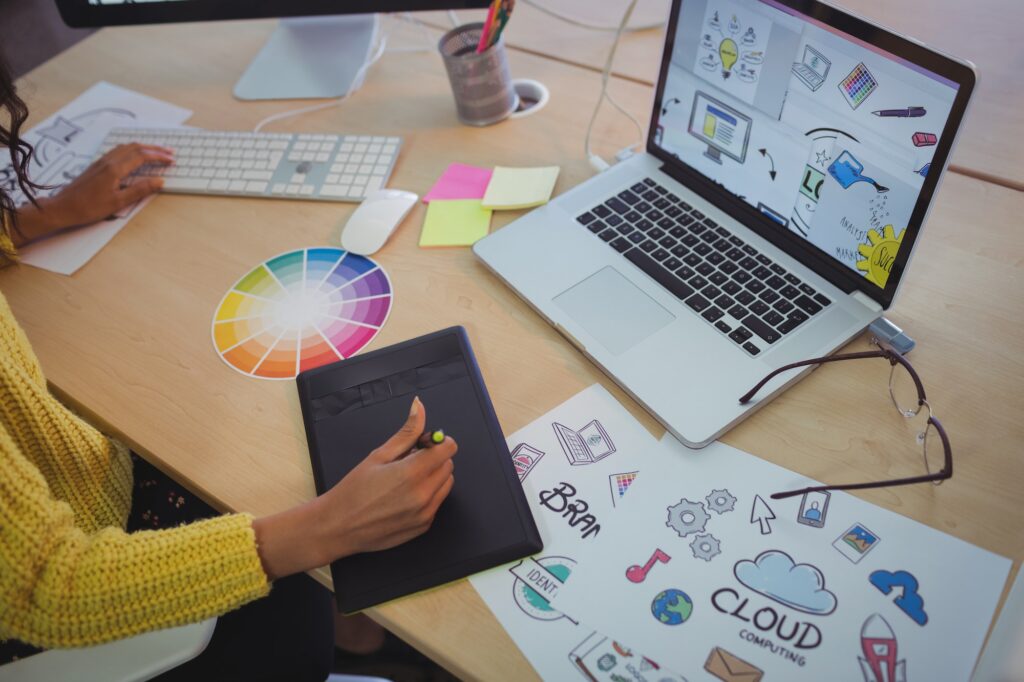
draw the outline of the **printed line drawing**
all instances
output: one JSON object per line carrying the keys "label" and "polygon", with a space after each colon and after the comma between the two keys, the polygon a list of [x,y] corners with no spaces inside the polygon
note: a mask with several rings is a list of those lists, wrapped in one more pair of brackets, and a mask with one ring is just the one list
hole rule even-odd
{"label": "printed line drawing", "polygon": [[786,553],[780,550],[767,550],[758,555],[754,561],[742,560],[734,564],[734,575],[739,582],[748,588],[770,599],[796,610],[815,615],[828,615],[835,611],[837,604],[836,595],[826,588],[824,575],[817,567],[807,563],[798,564]]}
{"label": "printed line drawing", "polygon": [[691,534],[703,532],[711,516],[706,512],[702,503],[690,501],[684,498],[678,503],[667,508],[668,518],[665,525],[676,531],[681,538]]}
{"label": "printed line drawing", "polygon": [[522,482],[545,454],[545,453],[525,443],[521,443],[515,447],[511,453],[512,458],[519,480]]}
{"label": "printed line drawing", "polygon": [[919,593],[919,584],[915,576],[908,572],[903,570],[892,572],[885,570],[876,570],[870,574],[869,581],[873,586],[885,595],[889,595],[895,591],[897,595],[893,601],[894,605],[920,626],[927,625],[928,617],[924,607],[924,599]]}
{"label": "printed line drawing", "polygon": [[733,510],[738,499],[730,493],[727,489],[714,489],[707,495],[705,499],[708,509],[719,514],[723,514]]}
{"label": "printed line drawing", "polygon": [[523,613],[532,618],[543,621],[555,621],[564,617],[574,623],[575,621],[552,607],[550,603],[569,576],[576,564],[575,560],[561,556],[550,556],[536,559],[530,558],[524,559],[508,570],[515,578],[513,585],[514,601]]}
{"label": "printed line drawing", "polygon": [[868,243],[858,245],[858,253],[861,259],[856,261],[855,265],[858,271],[862,272],[867,280],[883,288],[886,286],[887,281],[891,267],[900,248],[906,229],[901,230],[898,235],[891,224],[885,226],[881,232],[871,228],[867,235]]}
{"label": "printed line drawing", "polygon": [[858,658],[864,682],[906,682],[906,660],[898,658],[898,646],[895,634],[888,622],[878,613],[868,616],[862,627],[860,635],[861,649],[864,655]]}
{"label": "printed line drawing", "polygon": [[786,218],[781,214],[765,204],[758,201],[757,208],[760,212],[781,225],[783,227],[787,227],[789,223],[789,219]]}
{"label": "printed line drawing", "polygon": [[776,177],[777,173],[775,169],[774,162],[773,158],[766,148],[761,148],[757,150],[762,156],[767,158],[771,165],[769,172],[770,177],[773,182]]}
{"label": "printed line drawing", "polygon": [[763,499],[757,494],[752,505],[750,520],[751,524],[760,523],[760,533],[764,536],[772,533],[770,521],[776,519],[776,515]]}
{"label": "printed line drawing", "polygon": [[828,162],[832,160],[831,152],[839,139],[849,139],[857,142],[856,138],[847,132],[833,128],[823,127],[809,130],[804,134],[811,139],[811,153],[806,164],[802,181],[799,190],[805,201],[798,198],[789,222],[790,228],[805,238],[810,232],[810,227],[824,181]]}
{"label": "printed line drawing", "polygon": [[546,508],[559,514],[568,521],[568,525],[572,528],[580,526],[581,540],[592,536],[596,537],[600,531],[601,527],[594,515],[588,512],[590,504],[581,498],[571,501],[577,494],[576,488],[567,482],[561,482],[555,488],[539,492],[539,502]]}
{"label": "printed line drawing", "polygon": [[792,71],[802,83],[812,91],[817,91],[824,83],[831,67],[831,61],[811,45],[805,45],[802,61],[793,63]]}
{"label": "printed line drawing", "polygon": [[920,131],[914,133],[912,136],[912,141],[915,147],[934,146],[937,142],[937,136],[934,134]]}
{"label": "printed line drawing", "polygon": [[878,535],[868,529],[864,525],[857,523],[852,526],[837,538],[832,544],[837,551],[853,563],[857,563],[873,549],[878,545],[881,539]]}
{"label": "printed line drawing", "polygon": [[568,460],[571,465],[579,465],[592,464],[616,452],[616,448],[601,423],[595,419],[576,431],[558,423],[552,425],[561,446]]}
{"label": "printed line drawing", "polygon": [[844,78],[839,82],[838,87],[844,99],[852,109],[856,110],[868,97],[878,89],[879,83],[862,61]]}
{"label": "printed line drawing", "polygon": [[612,497],[613,507],[617,505],[617,501],[623,497],[638,475],[638,471],[613,474],[609,476],[609,483]]}
{"label": "printed line drawing", "polygon": [[704,665],[704,670],[713,676],[724,682],[761,682],[764,674],[762,670],[722,648],[716,646],[711,651]]}
{"label": "printed line drawing", "polygon": [[865,182],[873,186],[878,194],[889,192],[889,188],[881,185],[873,179],[863,174],[864,165],[847,150],[843,150],[828,168],[828,172],[839,184],[844,189],[848,189],[857,182]]}
{"label": "printed line drawing", "polygon": [[652,569],[656,562],[661,562],[666,564],[672,560],[670,556],[660,549],[656,549],[652,554],[648,561],[642,567],[638,565],[633,565],[627,568],[625,574],[626,578],[631,582],[636,583],[641,583],[646,579],[648,574]]}
{"label": "printed line drawing", "polygon": [[930,169],[930,162],[923,165],[920,169],[913,171],[922,177],[927,177],[928,173]]}
{"label": "printed line drawing", "polygon": [[917,118],[925,116],[927,112],[926,108],[921,106],[910,106],[904,108],[894,109],[890,109],[873,111],[872,114],[879,117]]}
{"label": "printed line drawing", "polygon": [[662,591],[655,596],[651,604],[652,615],[662,624],[672,626],[679,625],[686,622],[692,614],[694,606],[690,597],[682,590],[671,588]]}
{"label": "printed line drawing", "polygon": [[644,682],[653,679],[642,674],[657,671],[657,682],[686,682],[685,679],[674,673],[663,669],[655,662],[645,657],[636,655],[629,649],[595,631],[591,633],[569,653],[569,659],[572,664],[588,682]]}
{"label": "printed line drawing", "polygon": [[723,154],[740,163],[744,163],[752,125],[752,119],[733,108],[699,90],[695,93],[688,130],[690,134],[708,146],[703,156],[720,165]]}
{"label": "printed line drawing", "polygon": [[694,557],[710,562],[713,558],[721,553],[719,540],[709,533],[696,535],[689,545]]}
{"label": "printed line drawing", "polygon": [[802,498],[797,518],[797,522],[801,524],[817,528],[821,528],[825,525],[831,494],[827,491],[809,492],[804,494]]}

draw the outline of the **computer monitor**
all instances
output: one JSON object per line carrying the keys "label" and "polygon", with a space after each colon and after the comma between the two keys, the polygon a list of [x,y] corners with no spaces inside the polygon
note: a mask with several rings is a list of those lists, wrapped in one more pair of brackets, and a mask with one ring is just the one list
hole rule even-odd
{"label": "computer monitor", "polygon": [[695,93],[689,124],[689,133],[708,145],[703,155],[716,163],[721,164],[721,155],[724,154],[740,163],[744,163],[750,134],[751,118],[701,91]]}
{"label": "computer monitor", "polygon": [[482,8],[488,6],[488,0],[55,0],[62,18],[70,27],[89,27],[273,17],[298,17],[283,19],[235,86],[234,95],[241,99],[292,99],[340,97],[358,85],[363,65],[370,59],[377,31],[377,21],[372,13],[381,12]]}

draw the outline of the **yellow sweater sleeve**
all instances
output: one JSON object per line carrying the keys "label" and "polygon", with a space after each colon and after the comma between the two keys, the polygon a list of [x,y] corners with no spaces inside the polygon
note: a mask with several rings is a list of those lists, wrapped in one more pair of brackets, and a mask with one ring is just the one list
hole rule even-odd
{"label": "yellow sweater sleeve", "polygon": [[70,505],[53,498],[42,475],[20,452],[10,435],[0,428],[0,638],[16,638],[40,647],[71,647],[98,644],[148,631],[198,621],[230,610],[270,592],[257,552],[251,515],[227,515],[167,530],[127,533],[113,526],[88,535],[76,526]]}
{"label": "yellow sweater sleeve", "polygon": [[10,232],[10,218],[4,210],[0,209],[0,269],[17,261],[17,251],[14,245]]}

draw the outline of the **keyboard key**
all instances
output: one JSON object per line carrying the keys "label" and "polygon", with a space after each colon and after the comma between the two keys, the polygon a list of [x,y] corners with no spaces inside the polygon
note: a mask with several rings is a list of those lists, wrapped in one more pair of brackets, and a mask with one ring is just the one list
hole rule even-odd
{"label": "keyboard key", "polygon": [[809,316],[801,310],[794,310],[786,316],[790,319],[795,319],[802,323],[803,322],[808,320]]}
{"label": "keyboard key", "polygon": [[657,200],[661,196],[657,192],[652,189],[650,189],[641,195],[645,200],[652,202]]}
{"label": "keyboard key", "polygon": [[664,248],[669,249],[673,247],[677,244],[677,240],[669,235],[667,235],[658,241],[659,245]]}
{"label": "keyboard key", "polygon": [[757,263],[752,257],[746,257],[739,261],[739,266],[749,271],[751,271],[757,268]]}
{"label": "keyboard key", "polygon": [[707,261],[715,265],[721,264],[726,258],[720,253],[716,251],[713,251],[706,256]]}
{"label": "keyboard key", "polygon": [[663,195],[668,194],[667,189],[659,185],[655,185],[654,190],[660,194]]}
{"label": "keyboard key", "polygon": [[614,248],[621,253],[628,250],[633,246],[629,240],[622,237],[619,237],[611,242],[610,245]]}
{"label": "keyboard key", "polygon": [[634,226],[627,223],[622,223],[624,224],[619,225],[617,229],[620,234],[625,235],[629,235],[637,229]]}
{"label": "keyboard key", "polygon": [[729,237],[730,243],[734,246],[741,246],[745,243],[737,236],[733,235]]}
{"label": "keyboard key", "polygon": [[780,299],[780,295],[776,292],[769,289],[766,289],[758,294],[758,297],[766,303],[771,304]]}
{"label": "keyboard key", "polygon": [[747,255],[752,256],[756,256],[759,252],[754,248],[748,244],[744,244],[741,248]]}
{"label": "keyboard key", "polygon": [[645,235],[641,232],[635,231],[628,236],[629,241],[634,244],[638,244],[646,239]]}
{"label": "keyboard key", "polygon": [[685,245],[679,244],[672,248],[670,251],[672,255],[681,258],[687,255],[690,251]]}
{"label": "keyboard key", "polygon": [[615,226],[620,225],[623,221],[623,217],[614,214],[607,217],[605,221],[608,225]]}
{"label": "keyboard key", "polygon": [[782,278],[777,275],[771,275],[765,282],[768,287],[774,290],[779,290],[785,286],[785,282]]}
{"label": "keyboard key", "polygon": [[606,217],[611,214],[611,210],[607,207],[603,205],[600,205],[591,210],[593,214],[601,218]]}
{"label": "keyboard key", "polygon": [[637,228],[645,232],[654,229],[654,224],[648,220],[644,219],[637,222],[636,225]]}
{"label": "keyboard key", "polygon": [[774,343],[781,338],[781,333],[769,326],[757,317],[753,315],[749,315],[742,321],[744,326],[748,328],[760,337],[766,342],[770,344]]}
{"label": "keyboard key", "polygon": [[632,249],[625,254],[626,258],[674,295],[681,300],[689,297],[693,294],[694,290],[671,273],[662,268],[658,262],[636,249]]}
{"label": "keyboard key", "polygon": [[683,259],[684,263],[692,267],[697,265],[703,261],[700,256],[694,253],[690,253],[685,257]]}
{"label": "keyboard key", "polygon": [[651,221],[656,221],[661,220],[665,215],[658,210],[653,207],[643,214]]}
{"label": "keyboard key", "polygon": [[758,300],[750,304],[749,309],[752,313],[759,316],[763,316],[769,309],[768,305],[763,302]]}
{"label": "keyboard key", "polygon": [[732,235],[728,230],[723,227],[719,226],[715,228],[715,231],[721,238],[726,239]]}
{"label": "keyboard key", "polygon": [[677,225],[669,230],[669,234],[678,239],[682,238],[687,235],[687,231],[682,227]]}
{"label": "keyboard key", "polygon": [[715,322],[715,327],[722,332],[727,334],[731,332],[731,328],[726,322],[722,321]]}
{"label": "keyboard key", "polygon": [[681,238],[681,242],[687,246],[692,247],[699,243],[699,238],[692,234],[688,234]]}
{"label": "keyboard key", "polygon": [[742,304],[747,305],[751,304],[755,299],[754,295],[747,291],[739,291],[735,296],[738,302]]}
{"label": "keyboard key", "polygon": [[727,310],[731,308],[735,305],[735,300],[726,294],[722,293],[715,301],[715,305],[719,307]]}
{"label": "keyboard key", "polygon": [[726,274],[729,275],[733,274],[739,267],[732,261],[727,260],[719,264],[719,269]]}
{"label": "keyboard key", "polygon": [[813,296],[813,300],[824,307],[827,307],[831,303],[830,299],[820,293]]}
{"label": "keyboard key", "polygon": [[783,297],[789,300],[792,300],[796,298],[800,295],[799,291],[791,285],[788,285],[779,290],[779,292]]}
{"label": "keyboard key", "polygon": [[752,333],[744,327],[737,327],[729,336],[734,342],[742,344],[752,337]]}
{"label": "keyboard key", "polygon": [[822,307],[807,296],[801,294],[793,303],[809,315],[813,315],[822,310]]}
{"label": "keyboard key", "polygon": [[743,349],[752,355],[756,356],[761,351],[757,346],[750,342],[748,342],[743,344]]}
{"label": "keyboard key", "polygon": [[744,285],[748,290],[755,294],[759,293],[765,289],[764,283],[758,280],[752,279]]}
{"label": "keyboard key", "polygon": [[676,227],[676,222],[667,216],[662,218],[657,221],[657,226],[664,230],[670,230],[674,227]]}
{"label": "keyboard key", "polygon": [[[205,189],[209,186],[210,180],[202,178],[190,178],[164,177],[163,190],[195,191]],[[240,180],[243,190],[246,183]]]}
{"label": "keyboard key", "polygon": [[712,231],[707,231],[701,235],[701,239],[709,244],[716,242],[718,240],[718,236]]}
{"label": "keyboard key", "polygon": [[711,305],[709,301],[699,294],[694,294],[686,299],[685,303],[694,310],[699,313],[703,311]]}
{"label": "keyboard key", "polygon": [[624,219],[629,222],[636,223],[640,221],[643,217],[641,214],[634,210],[625,214]]}
{"label": "keyboard key", "polygon": [[720,285],[726,293],[731,295],[735,295],[739,293],[741,289],[740,285],[734,281],[730,280],[721,285]]}
{"label": "keyboard key", "polygon": [[596,220],[587,225],[587,228],[592,232],[596,234],[601,232],[609,226],[606,223],[600,220]]}
{"label": "keyboard key", "polygon": [[763,254],[759,254],[761,255],[756,256],[756,260],[763,266],[769,266],[773,263],[768,257]]}
{"label": "keyboard key", "polygon": [[651,187],[656,186],[656,182],[652,179],[650,178],[646,178],[642,181],[646,186]]}
{"label": "keyboard key", "polygon": [[752,277],[749,272],[747,272],[744,270],[739,270],[732,274],[732,278],[740,284],[744,284],[750,281]]}
{"label": "keyboard key", "polygon": [[716,250],[723,253],[730,249],[730,245],[728,241],[724,239],[720,239],[713,245]]}
{"label": "keyboard key", "polygon": [[679,197],[670,192],[665,195],[668,200],[674,204],[678,204],[681,201]]}
{"label": "keyboard key", "polygon": [[729,315],[738,320],[741,320],[748,315],[748,311],[743,305],[736,304],[729,308]]}
{"label": "keyboard key", "polygon": [[665,210],[665,214],[670,217],[675,218],[682,214],[682,209],[677,206],[672,205]]}
{"label": "keyboard key", "polygon": [[648,239],[641,243],[640,248],[645,252],[650,253],[657,249],[657,244],[649,239]]}
{"label": "keyboard key", "polygon": [[707,281],[702,277],[699,274],[694,276],[688,280],[691,286],[698,290],[703,289],[707,285]]}
{"label": "keyboard key", "polygon": [[651,210],[652,206],[646,202],[642,201],[633,206],[634,210],[642,214],[645,214]]}
{"label": "keyboard key", "polygon": [[624,214],[630,210],[628,205],[616,197],[614,197],[604,202],[605,205],[613,211],[619,214]]}
{"label": "keyboard key", "polygon": [[705,277],[709,275],[715,271],[714,267],[710,264],[706,262],[702,262],[696,266],[696,271]]}
{"label": "keyboard key", "polygon": [[715,307],[711,307],[706,310],[702,313],[702,317],[712,323],[716,322],[725,315],[719,308]]}
{"label": "keyboard key", "polygon": [[722,286],[726,283],[731,281],[722,273],[717,271],[708,276],[709,281],[718,286]]}
{"label": "keyboard key", "polygon": [[789,312],[794,309],[793,304],[788,301],[784,299],[779,299],[771,306],[776,310],[781,313],[785,314]]}
{"label": "keyboard key", "polygon": [[704,296],[711,300],[718,298],[721,295],[722,291],[712,284],[708,284],[701,292]]}
{"label": "keyboard key", "polygon": [[659,240],[667,234],[663,230],[657,227],[655,227],[647,231],[648,237],[653,240]]}
{"label": "keyboard key", "polygon": [[635,193],[642,193],[648,189],[642,182],[638,182],[629,188]]}
{"label": "keyboard key", "polygon": [[712,249],[708,244],[704,243],[699,243],[694,247],[694,251],[699,255],[704,256],[710,253]]}
{"label": "keyboard key", "polygon": [[693,233],[699,235],[707,230],[706,226],[699,222],[695,222],[688,226],[688,229]]}
{"label": "keyboard key", "polygon": [[810,297],[813,297],[817,293],[815,289],[805,283],[798,285],[801,292]]}
{"label": "keyboard key", "polygon": [[737,261],[742,260],[744,255],[742,251],[738,248],[734,248],[726,252],[726,256],[733,261]]}
{"label": "keyboard key", "polygon": [[[664,197],[659,197],[658,199],[652,202],[655,208],[660,210],[664,210],[671,206],[670,202]],[[663,188],[658,187],[655,191],[659,191]]]}
{"label": "keyboard key", "polygon": [[768,279],[771,275],[771,271],[767,268],[762,265],[754,269],[752,273],[755,277],[763,281]]}
{"label": "keyboard key", "polygon": [[579,216],[575,219],[581,224],[586,225],[596,219],[596,217],[592,212],[587,212]]}
{"label": "keyboard key", "polygon": [[636,203],[640,201],[640,197],[635,194],[629,190],[624,190],[617,195],[619,199],[626,203],[631,205]]}
{"label": "keyboard key", "polygon": [[800,284],[801,280],[791,273],[784,274],[784,278],[790,285],[796,286]]}
{"label": "keyboard key", "polygon": [[664,261],[670,257],[669,252],[662,248],[657,248],[652,254],[651,252],[651,257],[660,262]]}
{"label": "keyboard key", "polygon": [[696,274],[694,270],[686,265],[684,265],[676,270],[676,274],[680,277],[684,279],[688,279]]}
{"label": "keyboard key", "polygon": [[769,311],[768,313],[762,316],[762,319],[771,326],[778,327],[780,323],[784,322],[786,318],[774,311]]}
{"label": "keyboard key", "polygon": [[694,222],[694,218],[687,214],[683,214],[677,218],[677,223],[681,226],[685,227],[690,225]]}
{"label": "keyboard key", "polygon": [[670,270],[674,271],[682,267],[682,262],[675,257],[671,257],[663,261],[663,266]]}
{"label": "keyboard key", "polygon": [[772,263],[769,267],[770,270],[777,275],[781,276],[786,274],[786,270],[782,266],[777,263]]}
{"label": "keyboard key", "polygon": [[705,218],[707,216],[700,211],[695,209],[691,211],[692,214],[696,219],[701,220]]}
{"label": "keyboard key", "polygon": [[609,228],[602,232],[598,235],[604,242],[609,242],[616,238],[619,234],[613,229]]}

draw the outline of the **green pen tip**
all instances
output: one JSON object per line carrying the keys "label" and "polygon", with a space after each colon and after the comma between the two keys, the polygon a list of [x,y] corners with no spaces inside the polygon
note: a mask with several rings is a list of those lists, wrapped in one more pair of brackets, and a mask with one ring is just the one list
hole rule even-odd
{"label": "green pen tip", "polygon": [[431,434],[430,438],[433,443],[438,444],[442,443],[445,439],[445,435],[443,430],[436,430]]}

